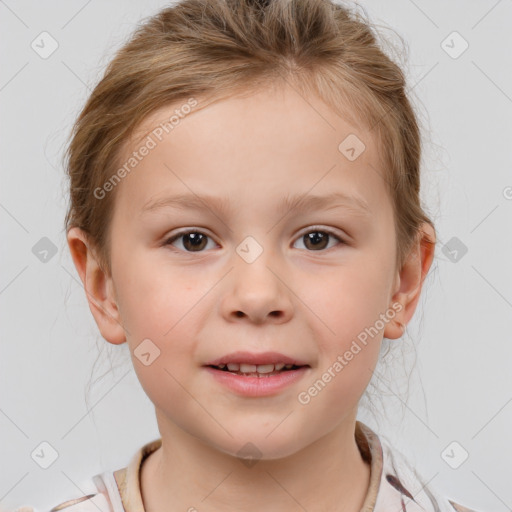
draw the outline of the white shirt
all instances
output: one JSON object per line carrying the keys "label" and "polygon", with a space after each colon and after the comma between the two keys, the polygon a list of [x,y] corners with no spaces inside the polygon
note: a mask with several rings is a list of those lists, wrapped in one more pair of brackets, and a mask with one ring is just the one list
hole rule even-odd
{"label": "white shirt", "polygon": [[[380,440],[376,433],[360,421],[356,421],[355,438],[363,459],[370,464],[370,483],[361,512],[476,512],[471,509],[454,502],[446,497],[440,496],[426,486],[419,475],[410,466],[401,454],[391,449],[387,442]],[[148,455],[160,447],[162,442],[161,438],[147,443],[134,454],[127,467],[113,471],[106,471],[92,477],[93,491],[88,495],[65,501],[54,507],[49,512],[141,512],[145,512],[141,495],[139,475],[141,466]],[[18,508],[12,512],[41,512],[33,507],[26,506]]]}

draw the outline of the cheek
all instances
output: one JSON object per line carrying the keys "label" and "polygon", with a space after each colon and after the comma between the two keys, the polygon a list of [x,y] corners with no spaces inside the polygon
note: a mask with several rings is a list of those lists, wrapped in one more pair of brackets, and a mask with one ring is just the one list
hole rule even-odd
{"label": "cheek", "polygon": [[141,386],[157,411],[162,411],[166,417],[186,431],[191,430],[190,418],[199,418],[203,421],[207,421],[208,417],[197,400],[191,399],[191,395],[187,381],[187,375],[190,371],[185,360],[180,364],[174,357],[170,360],[163,354],[149,366],[144,366],[133,357],[134,368]]}
{"label": "cheek", "polygon": [[322,414],[335,420],[343,410],[348,410],[355,406],[372,378],[372,373],[378,361],[384,326],[381,319],[388,307],[388,286],[385,266],[376,261],[370,262],[362,259],[358,262],[335,270],[328,276],[321,277],[321,287],[318,280],[310,282],[308,299],[307,303],[317,315],[315,318],[320,367],[318,373],[321,382],[317,384],[319,399],[315,399],[317,406],[322,408]]}
{"label": "cheek", "polygon": [[[123,309],[123,320],[128,331],[127,338],[134,367],[141,385],[155,406],[165,410],[172,404],[178,409],[190,407],[190,398],[182,387],[195,364],[194,355],[197,337],[195,329],[199,324],[197,317],[200,310],[197,306],[199,296],[196,290],[192,290],[193,286],[182,286],[177,275],[158,271],[154,268],[141,266],[139,271],[126,281]],[[147,359],[152,361],[146,366]]]}
{"label": "cheek", "polygon": [[179,383],[184,383],[195,363],[194,358],[195,345],[197,337],[194,329],[200,325],[196,316],[200,310],[197,306],[200,297],[205,291],[193,289],[194,285],[189,283],[182,284],[176,272],[163,272],[159,266],[145,264],[134,259],[129,265],[125,263],[119,275],[119,280],[122,284],[119,289],[121,315],[134,368],[143,389],[157,407],[165,407],[171,398],[173,403],[186,407],[187,399]]}
{"label": "cheek", "polygon": [[378,262],[369,262],[360,257],[360,261],[333,269],[323,275],[317,275],[309,278],[299,296],[306,298],[305,303],[316,315],[320,324],[323,324],[324,340],[343,340],[348,341],[355,337],[366,328],[370,328],[375,325],[380,326],[376,322],[389,306],[389,283],[390,277],[387,273],[386,267]]}
{"label": "cheek", "polygon": [[140,254],[132,253],[129,258],[119,262],[117,279],[121,284],[115,287],[119,290],[120,300],[120,309],[124,324],[131,336],[154,338],[164,341],[173,333],[180,324],[180,319],[193,309],[202,291],[200,284],[184,278],[185,273],[162,262],[150,261],[142,250]]}

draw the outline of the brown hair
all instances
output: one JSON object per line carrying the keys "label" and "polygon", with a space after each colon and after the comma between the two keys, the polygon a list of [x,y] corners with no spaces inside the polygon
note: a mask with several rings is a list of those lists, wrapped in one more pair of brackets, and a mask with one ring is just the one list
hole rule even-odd
{"label": "brown hair", "polygon": [[375,169],[385,181],[393,204],[396,234],[396,266],[400,269],[409,250],[419,234],[420,223],[433,224],[422,209],[420,198],[420,168],[421,142],[417,119],[405,92],[405,78],[401,68],[380,49],[370,23],[347,8],[327,0],[184,0],[162,10],[139,26],[131,38],[115,55],[76,121],[65,156],[70,192],[70,203],[65,222],[66,232],[74,225],[82,229],[95,249],[102,268],[110,275],[109,231],[116,192],[115,188],[99,200],[94,192],[114,175],[137,127],[149,114],[163,106],[195,97],[209,98],[213,101],[286,81],[303,95],[316,94],[355,125],[361,123],[376,135],[382,161],[381,169]]}

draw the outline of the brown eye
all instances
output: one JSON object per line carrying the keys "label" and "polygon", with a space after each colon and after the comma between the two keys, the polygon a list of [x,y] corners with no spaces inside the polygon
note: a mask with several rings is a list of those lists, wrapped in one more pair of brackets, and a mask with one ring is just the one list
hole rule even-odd
{"label": "brown eye", "polygon": [[305,233],[297,240],[303,240],[305,247],[309,250],[316,251],[320,251],[324,250],[328,246],[328,242],[333,238],[337,240],[342,244],[344,244],[343,240],[332,232],[333,231],[315,229]]}
{"label": "brown eye", "polygon": [[178,233],[167,240],[164,245],[172,245],[177,240],[181,238],[183,239],[182,244],[185,252],[201,252],[205,248],[207,244],[208,236],[201,232],[193,230]]}

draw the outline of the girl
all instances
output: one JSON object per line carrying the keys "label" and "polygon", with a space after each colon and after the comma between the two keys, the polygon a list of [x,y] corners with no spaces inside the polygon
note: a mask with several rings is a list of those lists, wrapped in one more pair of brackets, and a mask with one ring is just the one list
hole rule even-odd
{"label": "girl", "polygon": [[421,139],[416,118],[406,95],[404,73],[379,49],[370,25],[343,6],[324,0],[185,0],[151,17],[116,55],[77,120],[67,154],[71,204],[66,219],[67,242],[102,337],[114,345],[127,342],[136,374],[154,406],[161,438],[141,446],[127,467],[93,476],[96,492],[61,503],[51,510],[71,512],[282,511],[406,512],[471,510],[434,491],[378,434],[356,419],[359,403],[378,361],[383,338],[398,339],[413,316],[435,253],[436,229],[419,204]]}

